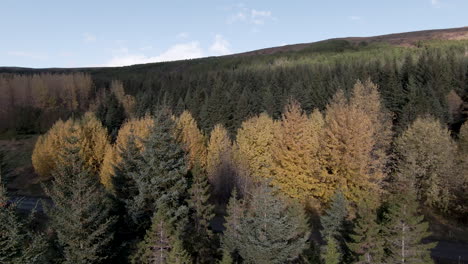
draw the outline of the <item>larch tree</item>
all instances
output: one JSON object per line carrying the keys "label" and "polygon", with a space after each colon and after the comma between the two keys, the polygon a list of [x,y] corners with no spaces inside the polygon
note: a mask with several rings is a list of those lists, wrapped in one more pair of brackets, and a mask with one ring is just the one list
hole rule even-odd
{"label": "larch tree", "polygon": [[229,137],[228,132],[222,125],[216,124],[211,132],[207,148],[207,165],[206,169],[209,181],[213,186],[213,190],[216,196],[221,197],[228,197],[235,183],[234,180],[232,161],[232,143]]}
{"label": "larch tree", "polygon": [[374,174],[385,173],[386,167],[389,157],[388,157],[390,145],[392,141],[392,114],[387,110],[382,101],[378,87],[368,78],[364,83],[357,81],[353,88],[350,100],[350,105],[362,110],[363,112],[367,114],[373,125],[373,129],[374,145],[371,152],[372,161],[370,164]]}
{"label": "larch tree", "polygon": [[[307,245],[307,240],[309,236],[309,228],[307,218],[302,205],[287,200],[283,197],[278,196],[274,194],[274,189],[264,183],[255,188],[248,199],[246,206],[238,224],[238,210],[232,203],[228,208],[228,216],[226,224],[229,231],[224,234],[225,238],[224,242],[227,247],[226,241],[233,243],[229,248],[237,249],[240,256],[246,263],[283,263],[294,260],[303,252]],[[234,236],[228,238],[225,236]],[[233,219],[235,223],[231,222]],[[236,217],[230,218],[235,215]]]}
{"label": "larch tree", "polygon": [[434,118],[430,117],[418,118],[396,140],[395,147],[397,162],[397,182],[410,186],[415,190],[418,200],[429,206],[445,211],[448,210],[452,196],[453,187],[461,185],[460,178],[455,176],[453,172],[456,146],[450,135],[449,130],[442,126],[440,122]]}
{"label": "larch tree", "polygon": [[198,127],[196,120],[192,116],[190,112],[185,111],[176,119],[177,133],[177,138],[183,146],[188,158],[188,170],[192,169],[197,163],[202,169],[206,169],[206,160],[207,152],[206,141],[205,137]]}
{"label": "larch tree", "polygon": [[134,136],[134,142],[141,154],[144,150],[144,145],[143,141],[148,137],[151,129],[154,125],[154,118],[148,115],[145,116],[137,119],[131,119],[124,123],[119,130],[115,143],[107,148],[105,153],[103,162],[99,176],[101,183],[105,186],[107,190],[113,190],[112,182],[112,178],[115,174],[115,168],[120,164],[122,159],[121,154],[121,150],[126,149],[130,133]]}
{"label": "larch tree", "polygon": [[374,129],[371,118],[361,109],[348,103],[341,89],[334,97],[331,102],[327,107],[326,111],[324,136],[322,140],[323,149],[321,153],[322,162],[324,167],[322,174],[327,180],[328,189],[331,190],[341,189],[353,208],[362,199],[379,193],[380,189],[380,182],[383,176],[381,172],[372,169],[376,166],[373,163],[372,152],[375,146]]}
{"label": "larch tree", "polygon": [[457,205],[457,210],[461,212],[461,216],[462,215],[468,216],[468,122],[465,122],[461,127],[459,134],[458,149],[458,155],[459,159],[458,163],[459,167],[458,171],[459,171],[463,182],[464,183],[456,188],[456,193],[459,201]]}
{"label": "larch tree", "polygon": [[46,188],[46,192],[52,200],[54,206],[47,209],[47,213],[51,220],[51,226],[57,235],[58,243],[63,250],[64,263],[101,263],[110,257],[109,246],[113,238],[112,227],[116,219],[110,215],[110,203],[103,188],[96,177],[85,164],[80,153],[79,128],[76,124],[69,128],[69,132],[65,139],[65,146],[61,149],[59,154],[63,159],[53,171],[53,180],[51,186]]}
{"label": "larch tree", "polygon": [[234,158],[237,164],[241,164],[241,166],[246,166],[250,175],[258,180],[267,178],[271,178],[272,174],[273,166],[272,150],[273,140],[274,122],[265,112],[260,115],[249,119],[243,122],[240,129],[239,127],[237,134],[234,151]]}
{"label": "larch tree", "polygon": [[272,148],[272,156],[274,164],[274,174],[272,184],[278,187],[281,192],[292,198],[300,200],[304,202],[312,198],[322,198],[327,192],[322,184],[320,176],[320,165],[318,157],[318,152],[320,148],[319,141],[319,137],[322,123],[320,119],[321,115],[315,115],[319,120],[310,119],[302,110],[298,102],[292,100],[286,107],[281,120],[274,129],[274,140]]}
{"label": "larch tree", "polygon": [[383,233],[385,240],[385,246],[387,254],[385,258],[386,263],[433,263],[430,254],[430,249],[434,248],[437,243],[427,243],[421,242],[430,235],[428,223],[424,221],[424,216],[419,213],[418,203],[414,191],[408,191],[404,194],[396,194],[389,202],[388,208],[384,214]]}
{"label": "larch tree", "polygon": [[96,175],[100,172],[106,150],[106,149],[110,147],[110,142],[108,137],[107,130],[102,124],[95,116],[92,112],[87,112],[80,121],[80,128],[81,148],[82,155],[86,166],[89,168],[92,173]]}

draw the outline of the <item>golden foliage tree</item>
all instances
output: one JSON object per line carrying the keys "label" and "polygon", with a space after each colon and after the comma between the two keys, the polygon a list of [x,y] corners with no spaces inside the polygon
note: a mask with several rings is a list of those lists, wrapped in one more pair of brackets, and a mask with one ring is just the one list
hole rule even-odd
{"label": "golden foliage tree", "polygon": [[192,169],[196,164],[199,164],[201,168],[206,169],[206,160],[207,152],[206,141],[205,137],[198,127],[196,121],[188,111],[184,111],[176,120],[177,136],[178,141],[182,143],[185,152],[188,153],[188,170]]}
{"label": "golden foliage tree", "polygon": [[57,121],[50,129],[46,134],[39,136],[34,148],[32,155],[32,163],[36,173],[43,179],[48,179],[51,177],[51,173],[56,166],[56,162],[60,159],[59,151],[65,147],[67,134],[71,129],[74,123],[71,119],[64,122],[61,120]]}
{"label": "golden foliage tree", "polygon": [[361,110],[369,117],[371,122],[373,125],[373,132],[374,144],[371,155],[373,160],[370,165],[378,172],[384,172],[388,159],[388,154],[392,138],[392,114],[385,107],[382,102],[378,87],[369,78],[363,83],[358,80],[354,86],[352,91],[352,95],[350,99],[350,105]]}
{"label": "golden foliage tree", "polygon": [[113,80],[111,83],[111,90],[114,94],[119,102],[123,105],[125,112],[126,117],[129,118],[133,117],[134,113],[134,110],[136,102],[135,98],[131,95],[125,94],[125,91],[123,85],[121,81]]}
{"label": "golden foliage tree", "polygon": [[440,121],[432,117],[427,117],[423,118],[417,118],[399,138],[395,141],[395,150],[397,157],[397,166],[398,178],[401,182],[414,188],[417,195],[418,200],[429,206],[443,210],[447,210],[452,196],[452,192],[453,188],[462,184],[461,179],[454,172],[454,166],[456,146],[450,135],[450,131],[441,124]]}
{"label": "golden foliage tree", "polygon": [[379,183],[383,176],[381,172],[372,168],[380,166],[375,164],[371,154],[376,144],[375,135],[375,127],[370,116],[354,103],[349,103],[340,89],[326,108],[325,127],[323,142],[322,160],[325,170],[323,173],[328,180],[328,190],[341,189],[343,193],[350,202],[355,204],[364,198],[379,191]]}
{"label": "golden foliage tree", "polygon": [[135,135],[136,141],[135,139],[136,146],[140,149],[141,153],[144,149],[144,145],[142,140],[147,138],[150,132],[151,128],[154,124],[154,118],[148,115],[142,118],[136,119],[131,119],[122,125],[118,132],[118,134],[115,142],[113,146],[108,146],[105,151],[103,162],[100,173],[100,179],[102,184],[108,189],[112,189],[112,185],[111,178],[114,174],[114,166],[118,166],[122,159],[118,149],[126,149],[128,142],[128,137],[131,133]]}
{"label": "golden foliage tree", "polygon": [[269,178],[272,176],[273,162],[272,153],[274,122],[266,113],[263,113],[258,116],[243,122],[237,133],[236,143],[234,150],[234,158],[238,166],[246,167],[250,175],[257,179],[265,178]]}
{"label": "golden foliage tree", "polygon": [[52,171],[56,168],[57,163],[61,162],[60,150],[64,148],[66,143],[66,138],[70,136],[70,131],[76,131],[76,137],[78,138],[80,147],[80,154],[88,170],[96,175],[100,172],[103,159],[106,150],[110,145],[106,130],[98,119],[91,113],[86,113],[81,120],[76,120],[70,119],[65,122],[60,120],[56,122],[48,132],[38,138],[32,156],[32,162],[35,170],[41,178],[46,179],[50,178]]}
{"label": "golden foliage tree", "polygon": [[211,132],[207,148],[207,153],[206,168],[209,182],[213,185],[215,194],[225,196],[229,196],[233,183],[232,166],[232,143],[224,126],[216,124]]}
{"label": "golden foliage tree", "polygon": [[313,118],[309,118],[303,111],[297,101],[291,101],[286,107],[282,118],[274,129],[274,141],[272,149],[272,156],[274,164],[274,175],[272,183],[278,187],[280,191],[290,197],[305,201],[311,198],[320,198],[325,194],[325,190],[322,185],[320,179],[320,169],[318,157],[320,132],[322,123],[321,114],[317,111],[313,114]]}

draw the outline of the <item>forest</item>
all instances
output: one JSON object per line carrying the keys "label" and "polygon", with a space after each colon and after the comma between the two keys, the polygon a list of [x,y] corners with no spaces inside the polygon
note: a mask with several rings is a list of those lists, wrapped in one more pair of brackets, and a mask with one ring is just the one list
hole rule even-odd
{"label": "forest", "polygon": [[46,198],[41,202],[45,212],[23,212],[12,199],[10,184],[19,173],[14,165],[15,151],[7,147],[0,148],[0,263],[325,263],[447,263],[430,255],[439,240],[436,228],[439,221],[455,226],[454,233],[468,234],[468,44],[466,40],[442,40],[422,41],[411,47],[394,46],[383,43],[352,43],[342,39],[314,43],[302,50],[263,55],[231,56],[113,68],[42,69],[3,68],[0,77],[0,137],[10,140],[20,140],[37,135],[29,160]]}

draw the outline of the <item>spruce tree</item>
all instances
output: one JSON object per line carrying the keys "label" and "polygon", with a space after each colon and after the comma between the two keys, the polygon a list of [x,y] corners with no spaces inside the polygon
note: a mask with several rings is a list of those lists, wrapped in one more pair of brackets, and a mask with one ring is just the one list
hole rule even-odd
{"label": "spruce tree", "polygon": [[326,240],[326,244],[324,248],[324,250],[322,254],[322,260],[324,264],[336,264],[340,263],[342,257],[340,252],[339,245],[335,238],[334,238],[330,236],[325,239]]}
{"label": "spruce tree", "polygon": [[344,224],[347,216],[348,216],[347,206],[347,201],[342,192],[337,190],[332,198],[331,205],[320,218],[320,221],[323,228],[321,231],[322,238],[325,239],[331,237],[337,239],[342,239],[342,233],[344,229]]}
{"label": "spruce tree", "polygon": [[23,264],[21,263],[39,264],[46,263],[47,243],[44,237],[40,234],[36,234],[27,230],[28,226],[20,216],[16,212],[16,204],[10,204],[7,194],[6,188],[3,184],[3,177],[1,169],[0,171],[0,253],[0,263]]}
{"label": "spruce tree", "polygon": [[387,253],[385,259],[386,263],[433,263],[430,254],[430,249],[434,248],[437,243],[424,243],[421,241],[430,235],[428,223],[424,221],[424,216],[419,213],[418,204],[416,197],[413,191],[405,191],[407,192],[395,195],[390,201],[387,210],[384,214],[383,234],[385,238],[385,246]]}
{"label": "spruce tree", "polygon": [[348,248],[352,251],[357,258],[358,263],[383,263],[384,258],[384,239],[381,230],[381,226],[377,218],[377,213],[372,204],[368,200],[362,202],[358,208],[358,213],[352,233],[350,235],[351,242],[347,243]]}
{"label": "spruce tree", "polygon": [[220,264],[234,264],[233,259],[230,252],[227,250],[223,250],[222,253],[222,259],[217,263]]}
{"label": "spruce tree", "polygon": [[63,250],[64,263],[100,263],[109,258],[108,248],[113,237],[112,229],[115,219],[110,216],[110,205],[108,199],[104,190],[98,179],[97,175],[93,175],[86,167],[80,155],[79,141],[78,141],[76,126],[70,128],[70,136],[66,137],[66,145],[61,152],[61,156],[63,160],[52,173],[54,178],[51,186],[46,188],[46,192],[53,201],[54,206],[46,210],[51,220],[51,226],[57,235],[58,243]]}
{"label": "spruce tree", "polygon": [[226,210],[227,214],[225,217],[225,222],[224,224],[225,230],[223,233],[222,239],[221,241],[223,250],[228,251],[236,257],[238,256],[241,230],[241,222],[244,215],[245,208],[243,199],[238,199],[238,195],[236,189],[234,189],[228,202]]}
{"label": "spruce tree", "polygon": [[181,227],[185,227],[185,222],[187,217],[188,209],[184,201],[187,195],[186,164],[186,158],[182,148],[175,138],[175,124],[168,109],[164,109],[159,112],[155,122],[155,125],[151,127],[149,136],[144,141],[144,150],[138,163],[138,172],[135,177],[139,194],[134,198],[130,212],[135,222],[145,228],[149,226],[151,216],[155,210],[164,207],[168,215],[168,221]]}
{"label": "spruce tree", "polygon": [[216,250],[213,242],[214,237],[209,225],[211,220],[214,216],[214,206],[210,204],[209,200],[210,198],[210,186],[207,180],[206,174],[201,169],[199,165],[196,165],[192,171],[193,177],[192,187],[188,190],[190,196],[188,200],[189,214],[189,223],[186,234],[189,238],[187,240],[192,252],[196,259],[196,263],[213,263],[213,257]]}
{"label": "spruce tree", "polygon": [[[234,227],[224,234],[224,236],[232,236],[223,241],[227,247],[226,240],[234,243],[233,247],[238,249],[239,254],[245,263],[283,263],[296,259],[303,251],[306,247],[306,242],[309,235],[307,218],[302,207],[296,203],[290,203],[282,197],[276,196],[273,189],[265,184],[262,184],[253,190],[246,209],[241,217],[239,226],[235,223],[228,221],[237,220],[236,218],[227,219],[226,224],[228,228]],[[228,216],[237,215],[236,209],[231,202],[228,208]]]}
{"label": "spruce tree", "polygon": [[152,218],[152,224],[150,228],[147,232],[143,241],[138,244],[136,252],[131,256],[130,260],[132,264],[148,264],[191,263],[187,253],[183,248],[181,242],[177,236],[176,232],[167,217],[167,213],[165,209],[161,209],[156,212]]}

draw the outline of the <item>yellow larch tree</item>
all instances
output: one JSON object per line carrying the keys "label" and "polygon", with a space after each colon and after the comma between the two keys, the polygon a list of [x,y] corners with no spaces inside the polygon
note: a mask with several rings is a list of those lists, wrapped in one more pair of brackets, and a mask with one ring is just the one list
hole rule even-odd
{"label": "yellow larch tree", "polygon": [[177,128],[176,135],[177,140],[182,143],[184,150],[187,154],[188,162],[188,170],[192,169],[197,163],[202,169],[206,169],[206,160],[207,152],[206,139],[205,137],[198,127],[196,120],[192,116],[190,112],[184,111],[179,117],[175,119]]}
{"label": "yellow larch tree", "polygon": [[234,149],[234,159],[238,167],[246,168],[249,174],[255,179],[270,178],[272,174],[273,165],[272,150],[274,125],[274,121],[265,112],[257,116],[249,119],[243,122],[240,128],[238,129],[236,141]]}
{"label": "yellow larch tree", "polygon": [[322,174],[327,180],[327,189],[332,190],[340,189],[350,202],[355,205],[365,197],[368,198],[371,194],[378,193],[379,189],[379,183],[382,178],[382,174],[372,169],[374,167],[371,153],[375,145],[374,132],[374,125],[371,118],[359,107],[348,103],[342,91],[340,89],[326,108],[325,127],[322,145],[323,149],[321,154],[324,170]]}
{"label": "yellow larch tree", "polygon": [[224,182],[231,179],[221,178],[230,176],[225,174],[225,170],[231,166],[232,156],[232,143],[229,137],[228,132],[222,124],[216,124],[210,134],[207,149],[207,153],[206,168],[209,182],[214,186],[215,192],[219,191],[224,186],[222,185],[228,186],[233,182]]}
{"label": "yellow larch tree", "polygon": [[111,146],[107,131],[107,130],[92,112],[87,112],[80,121],[80,127],[79,131],[81,140],[81,150],[84,161],[88,168],[95,174],[99,174],[104,158],[107,149]]}
{"label": "yellow larch tree", "polygon": [[316,111],[312,120],[303,111],[297,101],[291,101],[286,107],[283,116],[274,129],[274,141],[272,149],[272,154],[274,165],[274,174],[272,184],[276,185],[280,191],[292,198],[298,199],[304,202],[314,198],[319,199],[324,195],[325,191],[321,183],[320,174],[320,164],[318,158],[318,152],[320,148],[319,139],[321,127],[320,113]]}
{"label": "yellow larch tree", "polygon": [[135,142],[140,151],[143,152],[144,148],[143,140],[147,138],[150,132],[151,128],[155,123],[153,117],[148,115],[141,118],[130,119],[123,124],[119,130],[115,143],[112,145],[107,147],[105,153],[103,162],[100,173],[100,181],[108,190],[112,190],[112,183],[111,179],[114,174],[114,166],[118,166],[122,159],[119,150],[125,149],[128,143],[129,134],[134,133],[136,141]]}
{"label": "yellow larch tree", "polygon": [[56,165],[60,158],[59,150],[65,147],[65,140],[74,123],[71,119],[70,119],[65,122],[61,120],[57,121],[49,130],[46,134],[39,136],[35,145],[32,155],[32,162],[35,172],[44,180],[50,179],[52,171],[55,169]]}
{"label": "yellow larch tree", "polygon": [[378,87],[369,78],[363,83],[358,80],[354,86],[352,91],[352,95],[350,99],[350,105],[363,111],[370,119],[373,126],[374,145],[371,153],[373,161],[371,164],[373,170],[377,173],[384,173],[389,157],[388,153],[392,139],[392,114],[383,104]]}

